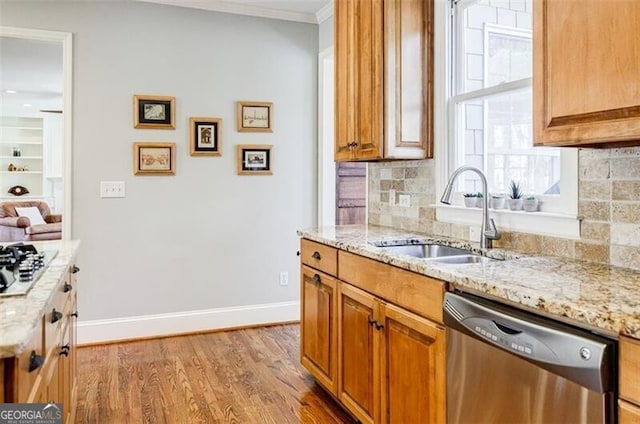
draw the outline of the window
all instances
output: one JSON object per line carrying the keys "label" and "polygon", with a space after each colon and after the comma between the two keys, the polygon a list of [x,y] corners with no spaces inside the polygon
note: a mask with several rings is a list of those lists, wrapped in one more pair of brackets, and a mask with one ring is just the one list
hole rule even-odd
{"label": "window", "polygon": [[[533,146],[532,73],[532,0],[452,0],[450,28],[441,32],[448,41],[447,53],[448,65],[440,67],[448,74],[448,83],[446,144],[447,158],[438,165],[444,168],[440,175],[447,176],[456,168],[463,165],[474,166],[484,171],[491,194],[507,194],[510,181],[518,181],[525,195],[535,195],[540,201],[542,212],[570,217],[577,222],[577,150]],[[461,193],[483,191],[477,174],[466,172],[459,177],[457,191]]]}

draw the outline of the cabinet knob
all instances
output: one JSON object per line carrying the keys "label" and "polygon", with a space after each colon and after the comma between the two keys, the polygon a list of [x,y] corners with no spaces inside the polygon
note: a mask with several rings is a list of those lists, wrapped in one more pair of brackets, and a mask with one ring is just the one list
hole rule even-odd
{"label": "cabinet knob", "polygon": [[313,278],[313,282],[316,284],[320,284],[321,282],[321,276],[320,278],[319,274],[314,274]]}
{"label": "cabinet knob", "polygon": [[80,271],[80,268],[75,265],[74,265],[71,272],[74,274]]}
{"label": "cabinet knob", "polygon": [[42,366],[44,362],[44,360],[43,356],[39,355],[36,354],[35,350],[32,350],[29,360],[29,372],[36,370]]}
{"label": "cabinet knob", "polygon": [[347,143],[347,145],[349,148],[353,148],[357,146],[358,143],[354,141],[350,141],[352,142]]}
{"label": "cabinet knob", "polygon": [[76,311],[70,315],[73,317],[78,318],[78,311]]}
{"label": "cabinet knob", "polygon": [[384,328],[384,325],[380,323],[376,322],[375,321],[375,326],[377,330],[382,330],[380,329]]}
{"label": "cabinet knob", "polygon": [[321,260],[321,256],[319,252],[317,251],[316,251],[312,254],[312,258],[316,259],[317,260]]}
{"label": "cabinet knob", "polygon": [[371,327],[372,326],[376,325],[376,321],[370,317],[368,317],[368,323]]}
{"label": "cabinet knob", "polygon": [[55,309],[56,308],[53,308],[52,313],[51,323],[55,323],[60,320],[63,316],[63,314]]}
{"label": "cabinet knob", "polygon": [[299,251],[297,251],[296,254],[296,256],[300,256],[301,252]]}
{"label": "cabinet knob", "polygon": [[64,283],[63,291],[66,293],[72,290],[73,288],[73,286],[67,282]]}
{"label": "cabinet knob", "polygon": [[70,349],[70,343],[69,345],[68,343],[63,346],[62,346],[59,354],[60,356],[63,355],[68,357]]}

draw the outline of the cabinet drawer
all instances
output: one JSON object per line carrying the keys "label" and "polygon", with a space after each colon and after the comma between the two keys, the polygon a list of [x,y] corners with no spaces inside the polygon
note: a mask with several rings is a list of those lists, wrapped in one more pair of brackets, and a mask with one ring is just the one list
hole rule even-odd
{"label": "cabinet drawer", "polygon": [[624,337],[620,337],[620,346],[619,382],[620,397],[636,403],[640,405],[640,340]]}
{"label": "cabinet drawer", "polygon": [[[43,327],[42,320],[40,320],[24,350],[20,355],[13,359],[13,368],[15,372],[14,387],[8,391],[14,400],[11,402],[26,402],[33,401],[33,397],[39,383],[40,377],[40,373],[45,357],[45,352],[43,346]],[[32,361],[34,370],[30,370]]]}
{"label": "cabinet drawer", "polygon": [[439,323],[443,323],[442,308],[443,298],[447,287],[445,282],[408,271],[364,257],[347,252],[339,251],[338,258],[339,279],[406,309]]}
{"label": "cabinet drawer", "polygon": [[337,276],[337,249],[305,239],[301,239],[301,262],[311,267],[319,270],[333,276]]}

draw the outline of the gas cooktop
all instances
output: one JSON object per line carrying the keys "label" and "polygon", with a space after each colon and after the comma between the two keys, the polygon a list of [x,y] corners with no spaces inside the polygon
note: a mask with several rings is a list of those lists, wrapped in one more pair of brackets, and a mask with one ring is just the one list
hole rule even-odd
{"label": "gas cooktop", "polygon": [[44,272],[48,266],[50,262],[57,254],[56,250],[38,252],[34,245],[18,243],[6,246],[0,246],[0,297],[5,296],[25,295],[33,285]]}

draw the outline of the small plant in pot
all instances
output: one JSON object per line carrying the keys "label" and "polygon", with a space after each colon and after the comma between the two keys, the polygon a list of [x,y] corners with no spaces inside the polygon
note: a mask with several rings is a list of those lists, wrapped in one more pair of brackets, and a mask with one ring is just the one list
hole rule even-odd
{"label": "small plant in pot", "polygon": [[478,194],[476,193],[465,193],[463,196],[464,203],[466,207],[470,208],[475,207],[477,206],[478,198]]}
{"label": "small plant in pot", "polygon": [[503,209],[505,204],[505,200],[504,195],[500,194],[492,194],[490,198],[490,207],[493,209]]}
{"label": "small plant in pot", "polygon": [[514,182],[516,181],[511,180],[509,188],[508,197],[509,195],[508,203],[509,209],[514,211],[517,210],[521,210],[523,206],[523,201],[522,197],[523,197],[519,182]]}
{"label": "small plant in pot", "polygon": [[523,207],[524,205],[524,210],[528,212],[536,212],[538,209],[538,200],[535,196],[531,195],[524,197]]}

